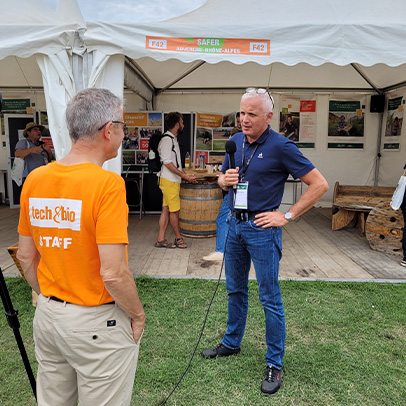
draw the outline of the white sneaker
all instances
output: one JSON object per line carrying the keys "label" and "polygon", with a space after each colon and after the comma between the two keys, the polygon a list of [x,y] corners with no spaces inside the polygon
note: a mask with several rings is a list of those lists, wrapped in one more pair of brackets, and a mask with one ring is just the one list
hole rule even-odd
{"label": "white sneaker", "polygon": [[202,259],[205,261],[222,261],[223,259],[223,253],[221,252],[215,251],[204,257]]}
{"label": "white sneaker", "polygon": [[405,267],[406,267],[406,259],[403,259],[400,264],[401,265]]}

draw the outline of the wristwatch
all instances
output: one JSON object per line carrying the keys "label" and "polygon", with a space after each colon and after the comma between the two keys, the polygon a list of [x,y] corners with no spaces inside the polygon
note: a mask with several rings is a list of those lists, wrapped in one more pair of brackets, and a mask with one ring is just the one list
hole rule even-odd
{"label": "wristwatch", "polygon": [[292,217],[292,215],[289,211],[287,212],[286,212],[284,216],[286,220],[288,220],[290,222],[294,221]]}

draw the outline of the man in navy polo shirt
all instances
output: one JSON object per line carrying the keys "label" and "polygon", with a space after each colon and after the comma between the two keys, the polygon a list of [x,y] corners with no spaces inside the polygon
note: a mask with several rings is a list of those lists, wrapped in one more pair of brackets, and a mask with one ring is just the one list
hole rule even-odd
{"label": "man in navy polo shirt", "polygon": [[[248,278],[251,261],[253,262],[258,283],[260,303],[264,306],[267,347],[265,376],[260,390],[266,395],[272,395],[280,389],[283,372],[282,365],[285,343],[285,318],[278,278],[282,247],[282,227],[311,208],[329,188],[325,179],[309,160],[302,155],[295,143],[272,130],[268,125],[272,118],[274,105],[272,96],[264,89],[249,88],[242,97],[240,108],[242,131],[231,138],[236,144],[235,161],[236,168],[230,168],[230,156],[226,155],[219,180],[220,187],[226,190],[231,189],[228,195],[231,214],[228,220],[230,227],[225,253],[226,288],[228,293],[228,315],[227,330],[220,344],[213,348],[203,351],[201,355],[206,358],[213,358],[238,354],[245,328],[248,306]],[[285,214],[279,211],[285,183],[290,173],[295,178],[299,178],[309,186],[299,200]]]}

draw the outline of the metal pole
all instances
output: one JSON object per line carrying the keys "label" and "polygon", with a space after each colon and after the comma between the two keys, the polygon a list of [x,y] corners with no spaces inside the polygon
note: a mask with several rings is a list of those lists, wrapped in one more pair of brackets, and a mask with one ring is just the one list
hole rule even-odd
{"label": "metal pole", "polygon": [[377,151],[375,159],[375,165],[374,182],[374,186],[378,186],[379,180],[379,176],[380,162],[381,154],[382,136],[383,120],[384,114],[380,112],[379,117],[379,130],[377,144]]}
{"label": "metal pole", "polygon": [[9,294],[7,287],[1,268],[0,269],[0,293],[3,304],[5,310],[5,314],[9,325],[13,330],[22,359],[30,382],[35,399],[37,399],[36,394],[36,383],[30,364],[19,329],[20,325],[18,318],[18,310],[14,309]]}

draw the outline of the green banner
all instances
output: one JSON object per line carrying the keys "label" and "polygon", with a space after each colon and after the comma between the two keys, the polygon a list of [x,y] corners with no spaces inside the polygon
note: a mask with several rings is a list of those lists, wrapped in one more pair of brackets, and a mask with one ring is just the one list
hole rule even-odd
{"label": "green banner", "polygon": [[388,110],[394,110],[398,109],[398,108],[402,103],[402,97],[396,97],[398,98],[389,99],[388,104]]}
{"label": "green banner", "polygon": [[297,148],[315,148],[315,143],[305,143],[298,142],[295,144],[299,147]]}
{"label": "green banner", "polygon": [[363,144],[357,143],[328,143],[328,148],[331,149],[363,149]]}
{"label": "green banner", "polygon": [[360,101],[344,101],[330,100],[329,103],[329,111],[332,112],[354,112],[359,109],[360,109],[361,105]]}
{"label": "green banner", "polygon": [[384,144],[384,150],[399,150],[400,148],[400,144],[398,143],[387,143],[389,144]]}
{"label": "green banner", "polygon": [[2,110],[5,111],[20,111],[24,110],[24,112],[27,108],[31,107],[30,100],[31,99],[3,99],[2,102]]}

